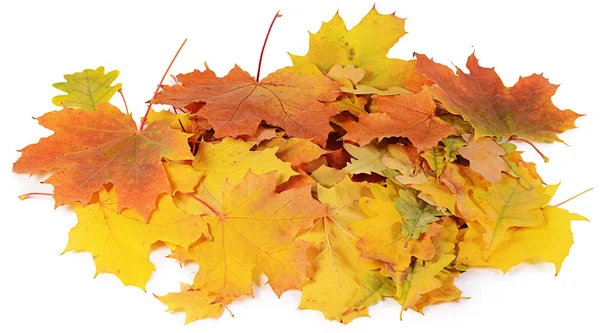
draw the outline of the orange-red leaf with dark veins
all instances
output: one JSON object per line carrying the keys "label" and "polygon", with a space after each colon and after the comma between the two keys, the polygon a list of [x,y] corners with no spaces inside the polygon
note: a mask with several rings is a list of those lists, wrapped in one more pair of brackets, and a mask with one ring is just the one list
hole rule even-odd
{"label": "orange-red leaf with dark veins", "polygon": [[193,159],[187,141],[189,134],[170,129],[170,119],[153,122],[144,130],[140,132],[131,116],[121,112],[114,106],[107,104],[100,104],[95,112],[72,109],[67,107],[59,111],[50,112],[38,118],[39,124],[55,132],[54,134],[22,149],[22,155],[14,165],[13,171],[20,173],[28,173],[55,172],[44,182],[54,185],[54,196],[57,206],[70,202],[89,203],[92,196],[102,185],[110,182],[114,185],[119,199],[119,211],[126,207],[135,210],[147,219],[155,206],[155,199],[160,193],[170,192],[170,186],[164,169],[161,163],[161,158],[176,160]]}
{"label": "orange-red leaf with dark veins", "polygon": [[177,108],[182,108],[189,104],[202,101],[207,104],[197,112],[214,126],[216,137],[253,135],[262,120],[271,125],[283,127],[290,136],[312,139],[323,146],[331,129],[328,119],[340,111],[323,102],[334,102],[341,92],[337,83],[321,73],[315,65],[309,65],[299,70],[292,67],[283,68],[269,75],[258,83],[250,74],[235,66],[224,78],[219,78],[208,68],[202,72],[197,70],[190,73],[178,75],[177,79],[180,85],[162,87],[163,91],[151,102],[171,105]]}
{"label": "orange-red leaf with dark veins", "polygon": [[417,71],[438,84],[432,88],[435,97],[451,112],[463,116],[475,129],[476,137],[489,136],[496,136],[506,139],[515,136],[540,142],[550,142],[557,141],[562,142],[556,135],[570,129],[575,128],[574,121],[581,115],[569,110],[560,110],[552,103],[551,98],[555,93],[558,86],[551,83],[541,75],[536,74],[526,77],[521,77],[513,87],[506,87],[493,68],[480,67],[477,59],[473,53],[469,58],[466,65],[469,70],[468,74],[457,68],[457,75],[449,68],[443,65],[435,63],[424,55],[416,54],[417,60]]}
{"label": "orange-red leaf with dark veins", "polygon": [[442,139],[450,135],[455,134],[455,130],[445,122],[435,116],[436,105],[432,98],[432,93],[426,88],[417,94],[406,94],[386,96],[373,95],[373,99],[381,112],[360,115],[358,123],[354,124],[344,139],[355,141],[362,146],[368,143],[375,138],[380,139],[388,137],[400,136],[408,138],[420,152],[435,146]]}

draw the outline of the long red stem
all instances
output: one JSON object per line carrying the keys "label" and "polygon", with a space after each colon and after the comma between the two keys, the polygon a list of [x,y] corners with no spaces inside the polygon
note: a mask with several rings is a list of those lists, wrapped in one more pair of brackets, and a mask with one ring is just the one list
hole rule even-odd
{"label": "long red stem", "polygon": [[520,141],[528,144],[542,157],[545,163],[547,163],[549,162],[549,158],[542,153],[531,141],[524,139],[516,137],[513,137],[509,139],[515,141]]}
{"label": "long red stem", "polygon": [[210,210],[214,215],[218,217],[223,219],[223,215],[219,212],[217,211],[213,208],[207,203],[201,199],[195,196],[194,194],[190,193],[186,193],[186,195],[187,195],[200,203]]}
{"label": "long red stem", "polygon": [[24,200],[32,196],[53,196],[53,194],[49,193],[34,192],[30,192],[30,193],[23,194],[19,196],[19,197],[20,200]]}
{"label": "long red stem", "polygon": [[558,204],[555,205],[555,207],[558,207],[580,196],[594,189],[595,188],[590,188],[570,198],[563,201]]}
{"label": "long red stem", "polygon": [[128,109],[128,106],[126,100],[122,91],[122,88],[118,90],[118,91],[122,98],[126,112],[129,116],[130,113]]}
{"label": "long red stem", "polygon": [[277,18],[282,16],[282,14],[280,14],[280,11],[277,11],[270,25],[266,36],[263,44],[259,60],[257,73],[256,80],[259,83],[262,64],[263,57],[266,45],[270,34],[274,24]]}
{"label": "long red stem", "polygon": [[[160,81],[153,95],[152,99],[156,98],[157,95],[171,67],[178,56],[183,47],[187,41],[187,37],[181,45],[173,58],[170,63]],[[149,112],[150,111],[153,104],[149,102],[146,113],[142,119],[139,130],[142,131],[146,123]]]}

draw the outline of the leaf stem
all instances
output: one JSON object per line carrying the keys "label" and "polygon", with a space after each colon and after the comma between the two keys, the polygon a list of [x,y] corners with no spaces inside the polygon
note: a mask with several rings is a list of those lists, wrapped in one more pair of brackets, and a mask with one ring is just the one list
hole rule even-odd
{"label": "leaf stem", "polygon": [[[183,47],[187,41],[186,37],[174,56],[162,77],[153,95],[152,99],[156,98],[157,95],[171,67],[178,56]],[[146,112],[143,118],[142,119],[139,130],[142,131],[146,123],[147,117],[152,106],[153,105],[151,101],[150,101],[147,108]]]}
{"label": "leaf stem", "polygon": [[542,153],[531,141],[521,138],[515,137],[511,137],[510,140],[515,141],[520,141],[529,144],[543,159],[545,163],[547,163],[549,162],[549,158]]}
{"label": "leaf stem", "polygon": [[129,115],[130,114],[126,100],[122,91],[122,89],[121,87],[118,91],[122,98],[126,112]]}
{"label": "leaf stem", "polygon": [[256,78],[256,82],[259,82],[262,64],[263,57],[265,49],[270,33],[277,18],[283,16],[281,15],[279,10],[278,10],[273,19],[270,25],[263,44],[259,60],[257,74]]}
{"label": "leaf stem", "polygon": [[29,193],[23,194],[18,197],[20,200],[24,200],[32,196],[53,196],[53,194],[49,193],[35,192],[31,192]]}
{"label": "leaf stem", "polygon": [[178,119],[178,121],[183,132],[186,133],[186,132],[185,128],[180,119]]}
{"label": "leaf stem", "polygon": [[591,188],[590,188],[581,192],[578,194],[555,205],[555,207],[558,207],[580,196],[594,189],[593,187]]}
{"label": "leaf stem", "polygon": [[224,216],[219,212],[213,208],[207,203],[201,199],[197,197],[192,193],[186,193],[186,195],[192,198],[200,203],[210,210],[213,214],[223,220],[224,220]]}
{"label": "leaf stem", "polygon": [[232,312],[225,304],[220,304],[228,311],[232,318],[236,317],[235,316]]}

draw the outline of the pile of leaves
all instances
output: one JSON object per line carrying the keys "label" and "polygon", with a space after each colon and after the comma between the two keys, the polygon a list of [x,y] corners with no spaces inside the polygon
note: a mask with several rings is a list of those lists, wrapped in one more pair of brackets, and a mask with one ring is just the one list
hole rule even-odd
{"label": "pile of leaves", "polygon": [[[555,264],[557,273],[573,242],[569,221],[585,218],[548,204],[558,187],[544,183],[533,163],[524,161],[512,141],[562,142],[556,135],[574,127],[579,114],[558,108],[550,101],[557,87],[539,74],[521,78],[513,87],[506,87],[493,69],[480,67],[474,54],[467,60],[468,73],[452,70],[418,53],[413,60],[387,58],[387,51],[405,34],[403,19],[371,10],[359,24],[349,31],[338,14],[311,37],[307,55],[292,57],[293,66],[283,68],[259,80],[237,66],[221,78],[208,68],[178,75],[171,86],[161,84],[138,128],[131,115],[108,103],[122,86],[114,83],[118,71],[105,72],[102,67],[68,75],[54,86],[66,93],[52,99],[61,108],[36,119],[54,134],[24,148],[13,171],[32,174],[52,173],[44,182],[53,186],[56,205],[73,205],[79,223],[71,230],[66,251],[90,251],[99,273],[114,273],[124,284],[144,288],[154,269],[148,255],[157,241],[172,249],[171,259],[200,266],[192,285],[182,284],[180,292],[157,297],[174,311],[186,311],[187,321],[220,316],[228,304],[243,296],[253,296],[253,281],[262,273],[277,296],[290,289],[302,290],[300,308],[321,311],[326,318],[347,323],[355,318],[368,315],[368,307],[387,297],[396,300],[403,308],[422,312],[427,305],[461,299],[461,293],[453,281],[470,267],[494,267],[505,271],[522,262],[541,259]],[[165,112],[150,110],[151,105],[167,105]]]}

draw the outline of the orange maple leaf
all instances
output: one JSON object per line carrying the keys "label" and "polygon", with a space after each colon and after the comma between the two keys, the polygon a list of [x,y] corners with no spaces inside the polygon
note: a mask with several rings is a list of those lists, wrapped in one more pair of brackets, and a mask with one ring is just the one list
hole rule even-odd
{"label": "orange maple leaf", "polygon": [[466,65],[470,72],[470,75],[457,68],[457,75],[449,68],[443,65],[435,63],[424,55],[416,54],[417,60],[417,72],[421,73],[438,84],[432,88],[435,97],[451,112],[460,115],[474,127],[476,136],[495,136],[509,139],[514,136],[542,142],[561,141],[556,134],[561,133],[568,129],[575,128],[574,122],[580,115],[568,109],[561,111],[552,103],[551,98],[555,93],[558,85],[550,84],[548,80],[541,75],[536,74],[526,77],[521,77],[513,87],[507,88],[493,68],[480,67],[477,59],[473,53],[469,58]]}
{"label": "orange maple leaf", "polygon": [[104,184],[112,182],[119,198],[119,211],[126,207],[137,210],[147,221],[151,211],[155,208],[155,199],[160,193],[170,192],[170,186],[164,169],[161,163],[162,158],[177,160],[193,159],[187,141],[189,134],[170,129],[170,120],[154,121],[144,131],[139,131],[131,116],[123,113],[110,104],[100,104],[96,111],[84,111],[65,107],[61,110],[48,113],[37,119],[41,125],[56,133],[22,149],[22,155],[13,167],[13,172],[26,173],[54,172],[45,182],[53,185],[56,206],[69,202],[89,203],[92,196]]}
{"label": "orange maple leaf", "polygon": [[360,115],[359,120],[349,131],[344,139],[355,141],[362,146],[377,138],[393,137],[400,136],[407,137],[420,152],[435,146],[442,139],[450,135],[455,134],[455,130],[449,125],[435,116],[436,105],[431,96],[431,92],[425,87],[420,93],[412,95],[406,94],[387,96],[373,95],[372,99],[376,102],[381,112]]}
{"label": "orange maple leaf", "polygon": [[321,73],[315,65],[309,65],[300,70],[289,67],[278,70],[258,82],[248,73],[236,66],[223,78],[217,77],[213,71],[208,68],[202,72],[197,70],[190,73],[177,75],[179,85],[163,87],[163,91],[151,102],[165,104],[180,108],[201,101],[207,104],[198,111],[199,115],[206,118],[213,126],[217,137],[237,137],[243,135],[253,136],[262,120],[269,124],[284,128],[289,135],[310,139],[323,145],[331,129],[328,119],[340,111],[322,102],[334,102],[341,92],[337,83]]}

